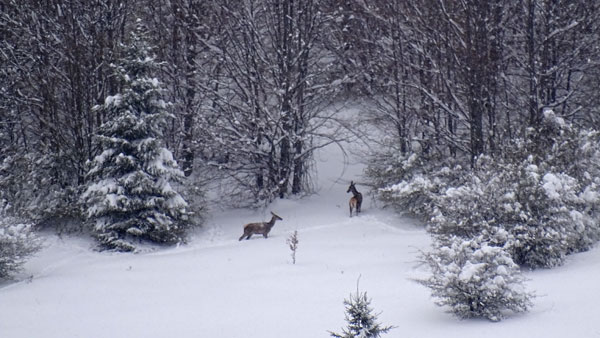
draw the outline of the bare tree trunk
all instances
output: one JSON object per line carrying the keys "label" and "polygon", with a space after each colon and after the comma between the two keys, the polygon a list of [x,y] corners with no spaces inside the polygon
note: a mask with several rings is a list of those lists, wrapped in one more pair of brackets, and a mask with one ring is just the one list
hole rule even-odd
{"label": "bare tree trunk", "polygon": [[183,116],[183,131],[182,156],[183,160],[182,167],[185,176],[189,176],[192,174],[194,165],[194,149],[193,145],[194,139],[194,126],[196,112],[198,111],[197,107],[196,92],[197,85],[196,81],[197,73],[196,58],[198,53],[197,51],[198,45],[196,28],[199,24],[196,15],[200,14],[194,11],[193,4],[190,4],[183,20],[185,20],[185,46],[186,50],[185,59],[185,100]]}
{"label": "bare tree trunk", "polygon": [[537,74],[536,59],[536,47],[535,40],[536,42],[535,25],[535,14],[536,0],[528,0],[527,15],[527,43],[528,65],[529,87],[529,122],[531,126],[538,126],[540,122],[540,116],[538,112],[538,94],[536,74]]}

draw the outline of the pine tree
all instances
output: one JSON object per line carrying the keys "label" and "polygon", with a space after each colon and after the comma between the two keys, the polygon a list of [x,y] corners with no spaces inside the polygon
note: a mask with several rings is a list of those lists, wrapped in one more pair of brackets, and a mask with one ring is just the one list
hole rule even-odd
{"label": "pine tree", "polygon": [[461,319],[474,318],[486,318],[492,321],[501,321],[507,312],[521,313],[527,311],[531,307],[534,294],[525,290],[524,279],[518,265],[514,263],[510,255],[503,246],[498,246],[499,242],[506,242],[509,235],[506,231],[496,228],[496,233],[484,235],[470,240],[457,237],[441,236],[437,237],[434,243],[432,252],[424,254],[424,260],[432,270],[432,275],[427,279],[418,282],[430,288],[438,306],[449,306],[449,311]]}
{"label": "pine tree", "polygon": [[187,203],[170,184],[182,179],[183,175],[170,151],[161,144],[162,133],[169,115],[167,111],[168,105],[161,98],[161,82],[152,76],[159,66],[145,37],[146,30],[142,22],[138,20],[129,45],[125,46],[123,57],[115,67],[115,74],[122,86],[121,93],[106,98],[104,105],[94,108],[98,114],[107,116],[108,120],[100,127],[96,142],[102,152],[92,161],[88,175],[92,182],[82,196],[87,208],[88,218],[94,222],[94,232],[101,245],[106,248],[130,251],[136,249],[133,240],[146,240],[158,243],[172,244],[182,241],[186,229],[189,225]]}
{"label": "pine tree", "polygon": [[41,249],[41,241],[32,230],[32,225],[20,223],[14,218],[7,217],[2,213],[0,213],[0,279],[10,278],[11,275],[20,270],[27,259]]}
{"label": "pine tree", "polygon": [[346,311],[345,319],[348,324],[347,328],[344,328],[341,334],[332,332],[330,332],[332,337],[343,338],[378,338],[382,334],[386,333],[394,327],[392,326],[388,326],[382,327],[380,323],[377,323],[377,314],[374,314],[370,304],[371,300],[367,296],[366,292],[360,292],[357,290],[355,294],[351,294],[349,299],[344,300]]}

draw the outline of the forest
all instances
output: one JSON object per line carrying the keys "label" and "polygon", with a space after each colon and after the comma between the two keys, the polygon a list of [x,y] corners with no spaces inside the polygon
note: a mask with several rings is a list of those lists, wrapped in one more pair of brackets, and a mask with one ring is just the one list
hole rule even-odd
{"label": "forest", "polygon": [[[0,5],[0,221],[3,241],[19,246],[16,261],[36,250],[30,230],[91,231],[101,248],[134,252],[138,240],[170,245],[184,241],[188,230],[202,223],[207,182],[219,182],[226,199],[238,207],[264,207],[275,200],[310,195],[314,176],[313,154],[318,148],[348,140],[349,135],[378,142],[378,148],[366,155],[365,181],[383,204],[423,218],[438,247],[464,249],[460,244],[472,240],[474,247],[497,247],[518,265],[534,268],[560,265],[567,254],[587,250],[600,239],[600,9],[597,0],[513,0],[498,2],[470,0],[167,0],[1,0]],[[360,118],[353,124],[340,117],[337,107],[361,103]],[[358,132],[359,123],[376,127],[377,135]],[[18,266],[13,262],[0,269],[0,278]],[[432,253],[425,258],[435,267],[441,261]]]}

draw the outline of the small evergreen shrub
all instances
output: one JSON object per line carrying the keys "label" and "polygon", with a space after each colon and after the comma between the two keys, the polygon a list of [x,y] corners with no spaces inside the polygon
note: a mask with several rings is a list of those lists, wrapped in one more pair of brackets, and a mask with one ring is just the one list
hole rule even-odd
{"label": "small evergreen shrub", "polygon": [[458,237],[440,237],[434,243],[432,251],[424,254],[424,260],[432,270],[432,275],[427,279],[418,282],[430,288],[438,306],[449,306],[449,311],[461,319],[474,318],[484,318],[494,321],[499,321],[509,312],[526,312],[531,305],[532,294],[526,291],[524,287],[524,280],[518,267],[503,246],[497,246],[492,242],[503,242],[507,233],[500,231],[494,235],[498,237],[485,240],[482,236],[468,241]]}
{"label": "small evergreen shrub", "polygon": [[390,154],[372,160],[366,172],[370,179],[371,186],[382,187],[379,191],[379,198],[387,204],[393,206],[397,209],[427,219],[434,211],[435,198],[449,186],[454,186],[463,181],[463,174],[468,173],[461,163],[448,158],[444,159],[439,157],[427,157],[422,154],[394,155]]}
{"label": "small evergreen shrub", "polygon": [[20,223],[9,218],[5,219],[0,218],[0,279],[10,278],[12,275],[20,270],[27,259],[41,248],[41,242],[32,231],[32,225]]}
{"label": "small evergreen shrub", "polygon": [[0,201],[4,201],[3,212],[7,215],[21,219],[25,219],[39,226],[62,224],[65,219],[76,219],[80,224],[81,216],[81,211],[77,202],[79,195],[75,174],[69,171],[69,167],[63,164],[69,160],[64,155],[59,155],[48,152],[44,154],[23,151],[23,149],[9,148],[3,154],[3,159],[0,163]]}
{"label": "small evergreen shrub", "polygon": [[390,326],[383,326],[377,322],[377,314],[373,313],[373,310],[370,306],[370,300],[367,296],[367,292],[360,292],[357,290],[356,294],[351,294],[349,299],[344,299],[345,311],[345,319],[348,324],[347,328],[343,329],[341,334],[339,333],[330,332],[332,337],[343,338],[377,338],[386,333],[394,327]]}

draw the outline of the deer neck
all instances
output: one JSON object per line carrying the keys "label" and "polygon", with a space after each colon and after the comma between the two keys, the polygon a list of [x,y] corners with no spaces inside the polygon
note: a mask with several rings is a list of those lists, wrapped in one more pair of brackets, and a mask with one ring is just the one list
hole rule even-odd
{"label": "deer neck", "polygon": [[275,215],[274,217],[273,215],[270,221],[266,223],[266,225],[268,228],[272,228],[274,225],[276,221]]}

